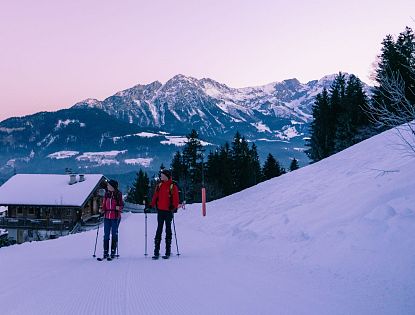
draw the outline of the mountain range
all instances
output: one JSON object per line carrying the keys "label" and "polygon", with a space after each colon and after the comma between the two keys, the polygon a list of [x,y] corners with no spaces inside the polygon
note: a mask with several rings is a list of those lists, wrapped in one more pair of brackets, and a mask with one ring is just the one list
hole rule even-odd
{"label": "mountain range", "polygon": [[288,166],[289,159],[295,157],[304,165],[309,161],[303,152],[315,96],[325,88],[330,87],[336,75],[330,75],[304,84],[295,79],[291,79],[256,87],[240,88],[232,88],[208,78],[198,79],[182,75],[176,75],[164,84],[156,81],[146,85],[140,84],[117,93],[101,101],[94,99],[87,99],[76,104],[70,108],[52,112],[42,112],[22,117],[13,117],[0,122],[0,174],[8,174],[14,172],[61,172],[66,166],[80,172],[106,172],[121,173],[135,170],[139,167],[155,171],[162,163],[169,165],[172,156],[186,141],[185,135],[193,129],[197,130],[207,149],[213,149],[227,141],[231,141],[237,130],[250,141],[256,143],[261,159],[264,159],[267,153],[271,153]]}

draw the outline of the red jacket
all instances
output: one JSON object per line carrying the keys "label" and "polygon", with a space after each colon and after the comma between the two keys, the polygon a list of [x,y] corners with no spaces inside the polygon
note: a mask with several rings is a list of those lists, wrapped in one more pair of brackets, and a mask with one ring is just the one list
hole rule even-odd
{"label": "red jacket", "polygon": [[[104,218],[111,219],[117,219],[121,218],[121,212],[123,208],[124,205],[122,197],[122,193],[119,191],[107,191],[104,197],[102,205],[102,209],[104,213]],[[116,206],[119,206],[119,210],[116,210]]]}
{"label": "red jacket", "polygon": [[[177,185],[173,183],[174,182],[170,179],[166,181],[159,183],[156,188],[152,198],[151,207],[157,207],[157,209],[165,211],[171,211],[178,208],[179,204],[179,193]],[[170,188],[171,190],[171,198],[170,195]]]}

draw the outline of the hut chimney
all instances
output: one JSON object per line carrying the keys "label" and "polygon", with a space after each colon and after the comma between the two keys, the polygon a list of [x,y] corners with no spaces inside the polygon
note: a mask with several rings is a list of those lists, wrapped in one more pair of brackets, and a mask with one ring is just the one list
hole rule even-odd
{"label": "hut chimney", "polygon": [[70,174],[69,176],[70,178],[69,185],[72,185],[76,183],[77,181],[76,174]]}
{"label": "hut chimney", "polygon": [[85,175],[84,174],[80,174],[79,177],[79,182],[81,182],[85,181]]}

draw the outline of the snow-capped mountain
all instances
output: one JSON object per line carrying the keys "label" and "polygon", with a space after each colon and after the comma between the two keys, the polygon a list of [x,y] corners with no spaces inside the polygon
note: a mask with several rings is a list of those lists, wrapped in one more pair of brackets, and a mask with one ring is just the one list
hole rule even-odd
{"label": "snow-capped mountain", "polygon": [[163,84],[157,81],[147,85],[137,85],[132,88],[119,92],[101,102],[93,99],[88,99],[74,105],[74,108],[98,108],[122,120],[144,127],[158,128],[169,132],[188,131],[189,124],[196,128],[202,136],[209,137],[225,136],[237,130],[242,130],[248,136],[257,137],[258,133],[271,139],[276,139],[283,126],[291,125],[294,120],[297,128],[302,124],[307,124],[311,118],[311,110],[315,95],[331,85],[334,76],[328,76],[321,79],[303,84],[296,79],[292,79],[268,84],[263,86],[244,88],[232,88],[211,79],[204,79],[200,80],[182,75],[177,75]]}
{"label": "snow-capped mountain", "polygon": [[172,156],[186,141],[185,135],[193,129],[197,130],[205,145],[214,147],[232,139],[237,130],[250,141],[256,143],[261,159],[270,152],[287,166],[291,158],[295,157],[302,165],[307,164],[308,160],[304,153],[304,142],[311,117],[312,106],[315,96],[325,88],[329,88],[335,78],[335,74],[304,84],[295,79],[271,83],[263,86],[244,88],[232,88],[211,79],[197,79],[181,75],[177,75],[163,84],[157,81],[146,85],[138,85],[119,92],[103,100],[88,99],[78,103],[70,108],[54,112],[43,112],[23,117],[6,119],[0,123],[0,174],[9,173],[16,167],[18,172],[47,171],[58,171],[66,167],[92,169],[96,172],[125,172],[142,167],[156,170],[162,163],[169,165]]}

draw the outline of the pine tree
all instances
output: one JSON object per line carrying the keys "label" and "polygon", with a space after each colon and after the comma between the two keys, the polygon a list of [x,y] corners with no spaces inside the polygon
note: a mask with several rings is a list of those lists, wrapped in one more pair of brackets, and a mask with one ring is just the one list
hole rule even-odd
{"label": "pine tree", "polygon": [[186,136],[187,138],[187,142],[183,150],[183,163],[185,167],[185,187],[182,187],[186,193],[186,201],[190,202],[201,202],[202,171],[203,147],[199,139],[197,132],[193,129],[190,134]]}
{"label": "pine tree", "polygon": [[233,190],[236,192],[244,189],[250,186],[249,183],[250,179],[249,168],[250,164],[249,157],[249,147],[248,143],[245,138],[241,136],[241,135],[238,131],[234,137],[233,141],[231,145],[232,164],[232,168]]}
{"label": "pine tree", "polygon": [[212,200],[223,196],[223,190],[220,184],[220,180],[222,175],[221,172],[221,166],[219,153],[218,149],[210,152],[207,159],[206,168],[206,185],[208,196],[208,200]]}
{"label": "pine tree", "polygon": [[415,106],[415,40],[415,36],[413,31],[410,27],[406,27],[404,31],[400,33],[396,41],[396,48],[399,54],[399,67],[397,70],[405,83],[405,96],[412,105]]}
{"label": "pine tree", "polygon": [[136,176],[135,182],[129,190],[127,196],[126,201],[138,204],[143,204],[143,202],[147,197],[148,199],[150,182],[147,173],[144,172],[140,169]]}
{"label": "pine tree", "polygon": [[281,168],[278,161],[274,158],[272,154],[268,154],[267,158],[264,164],[262,169],[263,179],[266,180],[282,175],[283,171],[285,172],[285,170],[281,169]]}
{"label": "pine tree", "polygon": [[372,100],[372,105],[376,107],[384,105],[390,113],[395,114],[400,110],[390,93],[390,88],[386,85],[385,87],[385,79],[390,78],[399,77],[402,79],[405,86],[405,97],[413,104],[415,104],[415,96],[414,92],[415,84],[415,78],[411,75],[411,71],[414,71],[415,61],[415,44],[414,35],[412,29],[407,27],[404,32],[400,33],[399,38],[395,41],[392,35],[387,35],[382,43],[382,47],[380,56],[378,56],[379,60],[375,79],[377,83],[374,89]]}
{"label": "pine tree", "polygon": [[291,162],[290,167],[289,166],[290,171],[293,171],[299,169],[299,165],[297,160],[294,157]]}
{"label": "pine tree", "polygon": [[363,111],[367,108],[368,101],[361,82],[356,76],[350,75],[346,85],[345,93],[341,102],[342,106],[336,117],[336,122],[335,145],[333,153],[338,152],[362,140],[367,136],[365,127],[369,125],[368,115]]}
{"label": "pine tree", "polygon": [[232,155],[230,145],[227,141],[219,150],[219,157],[220,171],[219,184],[224,196],[229,195],[236,191],[234,189],[232,169]]}
{"label": "pine tree", "polygon": [[310,127],[310,138],[307,142],[307,146],[310,148],[306,150],[306,153],[310,159],[314,162],[318,161],[327,157],[330,155],[333,140],[332,139],[334,135],[332,133],[333,127],[330,123],[330,119],[333,119],[330,109],[330,101],[328,93],[325,87],[322,92],[317,95],[313,107],[313,120]]}
{"label": "pine tree", "polygon": [[257,146],[253,143],[249,152],[249,156],[250,160],[249,159],[250,166],[249,171],[250,177],[249,186],[253,186],[262,181],[262,172],[259,157],[257,150]]}

